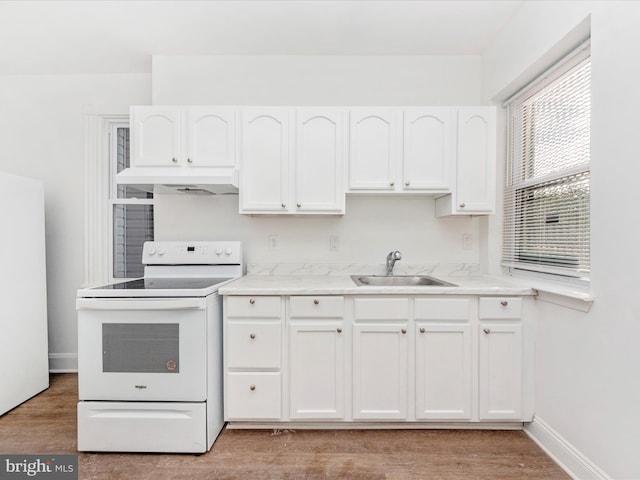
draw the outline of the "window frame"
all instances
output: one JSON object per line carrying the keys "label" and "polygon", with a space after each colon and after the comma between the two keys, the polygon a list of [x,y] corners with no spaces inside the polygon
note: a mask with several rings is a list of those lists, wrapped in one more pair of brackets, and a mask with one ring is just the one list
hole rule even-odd
{"label": "window frame", "polygon": [[[513,154],[522,146],[515,140],[513,114],[514,105],[520,105],[526,100],[534,96],[559,80],[585,60],[591,57],[590,42],[586,41],[563,58],[548,70],[534,79],[505,102],[507,134],[504,189],[504,197],[501,265],[508,274],[581,287],[589,287],[591,271],[589,262],[589,270],[585,275],[575,270],[547,265],[520,263],[516,260],[515,248],[521,241],[516,238],[517,216],[522,214],[523,207],[518,207],[517,193],[535,186],[541,187],[554,181],[565,179],[590,172],[591,161],[585,164],[568,168],[528,180],[524,170],[531,164],[522,160],[521,156]],[[510,262],[504,257],[507,247],[513,251],[513,257]],[[511,201],[512,207],[511,213],[507,207]],[[589,230],[591,227],[591,219],[589,219]],[[513,182],[518,178],[523,180]],[[514,217],[507,217],[510,213]],[[589,210],[591,201],[589,197]],[[591,181],[589,174],[589,186]]]}

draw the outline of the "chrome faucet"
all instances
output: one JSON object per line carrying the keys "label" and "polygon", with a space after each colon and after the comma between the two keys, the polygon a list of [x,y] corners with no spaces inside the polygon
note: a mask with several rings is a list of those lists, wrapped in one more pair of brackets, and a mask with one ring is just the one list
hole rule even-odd
{"label": "chrome faucet", "polygon": [[397,251],[392,251],[387,255],[386,262],[386,275],[392,275],[393,273],[393,269],[396,261],[402,259],[402,255],[401,252],[396,250]]}

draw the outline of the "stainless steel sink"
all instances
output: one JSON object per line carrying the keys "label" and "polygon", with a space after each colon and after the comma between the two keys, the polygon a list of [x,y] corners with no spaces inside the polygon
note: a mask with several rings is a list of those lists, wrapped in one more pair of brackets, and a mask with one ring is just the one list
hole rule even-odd
{"label": "stainless steel sink", "polygon": [[351,277],[357,286],[453,286],[457,286],[457,285],[441,280],[425,275],[378,275],[352,275]]}

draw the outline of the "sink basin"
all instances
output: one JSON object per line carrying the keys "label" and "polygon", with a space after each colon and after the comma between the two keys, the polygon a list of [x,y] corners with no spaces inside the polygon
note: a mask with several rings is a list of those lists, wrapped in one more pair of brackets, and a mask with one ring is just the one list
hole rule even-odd
{"label": "sink basin", "polygon": [[357,286],[456,286],[456,285],[425,275],[387,275],[352,275],[351,277]]}

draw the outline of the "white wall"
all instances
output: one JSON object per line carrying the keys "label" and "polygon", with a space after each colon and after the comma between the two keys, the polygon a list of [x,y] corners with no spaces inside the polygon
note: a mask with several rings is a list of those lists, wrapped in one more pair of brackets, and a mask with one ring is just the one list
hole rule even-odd
{"label": "white wall", "polygon": [[27,76],[0,76],[0,144],[2,148],[0,170],[43,180],[45,190],[49,347],[52,368],[76,368],[77,342],[75,301],[76,291],[84,281],[84,149],[85,145],[84,112],[88,105],[96,105],[95,111],[99,111],[99,105],[128,105],[134,103],[148,103],[150,99],[150,75],[31,75]]}
{"label": "white wall", "polygon": [[[157,56],[153,59],[152,88],[153,104],[303,105],[478,105],[480,100],[480,62],[477,56],[442,57],[276,56],[167,57]],[[155,209],[156,239],[216,239],[222,237],[244,241],[247,262],[256,263],[291,262],[346,263],[381,263],[390,249],[401,249],[405,263],[479,262],[479,220],[475,218],[435,219],[433,198],[423,197],[384,198],[378,197],[348,197],[345,216],[309,217],[239,216],[237,198],[166,198],[159,195]],[[339,252],[329,252],[329,234],[340,236]],[[462,250],[462,234],[473,234],[473,250]],[[270,234],[278,235],[278,249],[267,249]]]}
{"label": "white wall", "polygon": [[[640,232],[631,207],[640,202],[637,178],[640,173],[637,112],[640,96],[637,81],[640,75],[640,29],[640,4],[633,2],[527,2],[507,29],[499,36],[483,58],[483,97],[500,99],[559,55],[560,51],[569,49],[590,24],[592,39],[592,162],[591,218],[592,290],[596,300],[589,314],[537,301],[536,420],[553,434],[540,437],[548,448],[574,469],[578,478],[640,479],[640,457],[638,453],[638,426],[640,422],[640,384],[638,380],[640,324],[640,298],[636,289],[640,260],[637,249]],[[498,227],[490,229],[488,242],[499,245],[500,232]],[[499,270],[497,253],[491,268]]]}

